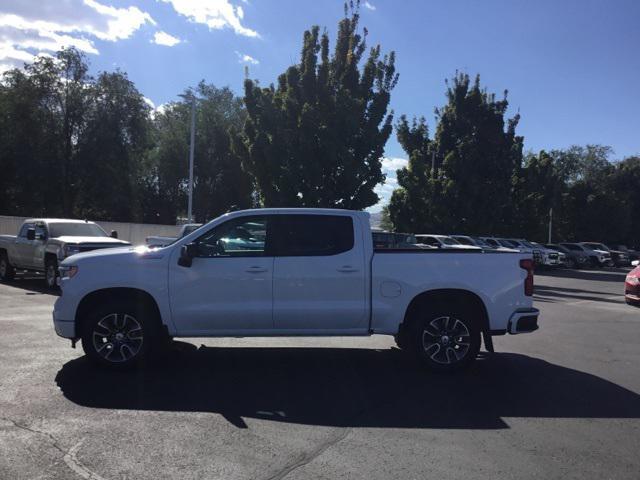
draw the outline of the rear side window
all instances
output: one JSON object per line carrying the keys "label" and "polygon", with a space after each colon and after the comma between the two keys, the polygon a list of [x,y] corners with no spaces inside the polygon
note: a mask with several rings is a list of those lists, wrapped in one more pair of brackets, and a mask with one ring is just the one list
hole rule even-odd
{"label": "rear side window", "polygon": [[274,216],[273,233],[275,256],[328,256],[346,252],[353,249],[354,243],[353,219],[348,216],[326,215],[285,215]]}

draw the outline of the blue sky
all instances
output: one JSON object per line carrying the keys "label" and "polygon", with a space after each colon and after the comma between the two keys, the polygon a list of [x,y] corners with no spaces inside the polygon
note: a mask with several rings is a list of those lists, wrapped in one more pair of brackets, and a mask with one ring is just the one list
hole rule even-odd
{"label": "blue sky", "polygon": [[[522,118],[517,132],[525,137],[525,148],[533,150],[560,148],[575,144],[597,143],[613,146],[615,159],[640,153],[640,53],[640,1],[539,0],[533,1],[410,1],[370,0],[361,6],[362,24],[369,29],[369,44],[381,43],[384,51],[396,50],[400,80],[393,93],[391,105],[397,115],[425,115],[432,130],[435,124],[433,110],[444,103],[445,80],[458,70],[474,75],[480,72],[483,84],[498,94],[508,88],[512,114],[519,110]],[[221,87],[227,85],[241,95],[245,64],[250,66],[250,76],[265,85],[273,82],[286,67],[298,61],[303,31],[314,24],[326,27],[334,41],[336,25],[343,14],[342,1],[245,0],[63,0],[47,2],[42,0],[0,1],[0,69],[6,69],[67,44],[86,50],[93,72],[118,68],[126,71],[144,95],[157,106],[175,99],[179,92],[202,79]],[[387,143],[384,166],[390,174],[387,184],[378,190],[386,199],[395,184],[393,169],[402,165],[405,156],[394,137]]]}

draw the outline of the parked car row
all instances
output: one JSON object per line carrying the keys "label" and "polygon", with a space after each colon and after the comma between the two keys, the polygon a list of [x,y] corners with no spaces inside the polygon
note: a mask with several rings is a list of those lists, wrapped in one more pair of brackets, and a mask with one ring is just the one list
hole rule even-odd
{"label": "parked car row", "polygon": [[429,234],[395,233],[379,231],[373,231],[374,244],[378,248],[397,248],[401,244],[408,248],[476,249],[487,251],[503,251],[514,250],[531,255],[537,267],[558,267],[579,268],[612,266],[621,267],[631,265],[631,261],[640,258],[640,253],[630,249],[623,245],[615,245],[615,249],[599,242],[566,242],[543,244],[519,238],[505,238],[489,236],[481,236]]}

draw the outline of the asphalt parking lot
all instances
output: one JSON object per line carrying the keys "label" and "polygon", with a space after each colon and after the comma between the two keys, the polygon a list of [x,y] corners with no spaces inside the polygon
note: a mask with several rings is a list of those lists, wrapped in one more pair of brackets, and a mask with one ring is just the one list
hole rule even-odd
{"label": "asphalt parking lot", "polygon": [[118,373],[93,369],[82,356],[81,348],[74,350],[52,331],[51,311],[55,297],[42,291],[40,280],[18,280],[9,285],[0,285],[0,479],[289,479],[488,478],[639,479],[640,470],[640,310],[626,305],[621,294],[625,270],[601,271],[559,271],[536,276],[536,306],[542,310],[541,330],[529,335],[496,337],[496,354],[483,356],[469,372],[453,376],[429,374],[414,367],[393,345],[392,339],[380,336],[368,338],[184,340],[177,343],[165,364],[149,371]]}

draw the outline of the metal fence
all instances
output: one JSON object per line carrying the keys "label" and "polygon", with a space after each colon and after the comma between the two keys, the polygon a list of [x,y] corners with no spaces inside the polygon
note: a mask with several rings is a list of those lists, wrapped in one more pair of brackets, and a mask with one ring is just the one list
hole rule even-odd
{"label": "metal fence", "polygon": [[[117,230],[119,238],[130,242],[135,245],[144,244],[147,236],[162,236],[175,237],[179,234],[180,226],[172,225],[148,224],[99,221],[95,221],[109,234],[112,230]],[[0,216],[0,234],[7,235],[16,235],[24,220],[31,217]]]}

